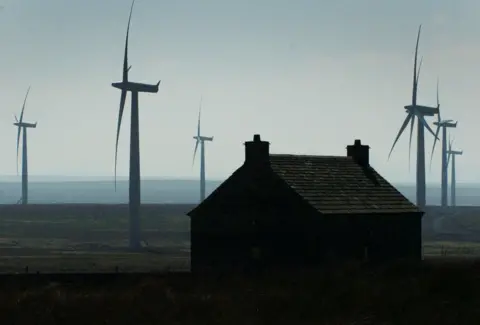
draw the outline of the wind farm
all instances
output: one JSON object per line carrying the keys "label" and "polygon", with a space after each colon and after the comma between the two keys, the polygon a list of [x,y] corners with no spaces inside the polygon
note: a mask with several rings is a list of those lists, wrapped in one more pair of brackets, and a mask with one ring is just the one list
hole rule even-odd
{"label": "wind farm", "polygon": [[[355,4],[331,17],[328,5],[283,9],[278,6],[242,4],[177,4],[120,0],[116,4],[72,2],[67,12],[48,3],[33,7],[29,4],[2,13],[4,52],[3,102],[4,128],[0,128],[0,145],[5,146],[0,168],[11,177],[8,182],[0,179],[0,278],[4,279],[2,322],[6,324],[75,323],[236,323],[326,323],[406,323],[465,324],[478,316],[480,277],[480,189],[465,183],[479,179],[475,164],[475,91],[478,81],[471,65],[477,49],[466,41],[467,35],[447,18],[423,17],[425,25],[400,12],[389,17]],[[43,172],[59,178],[56,182],[39,178]],[[392,21],[377,28],[373,25],[386,18]],[[22,100],[21,111],[10,112]],[[27,16],[26,7],[40,17]],[[410,172],[410,155],[416,160]],[[68,25],[58,23],[68,16]]]}
{"label": "wind farm", "polygon": [[[393,152],[406,129],[409,128],[408,146],[409,156],[412,149],[412,143],[416,123],[415,178],[415,199],[410,200],[423,211],[431,210],[431,203],[427,203],[427,174],[425,166],[426,157],[425,148],[428,141],[433,142],[430,160],[430,165],[438,166],[434,157],[437,140],[441,140],[441,192],[440,208],[448,208],[448,167],[455,164],[453,157],[459,153],[446,147],[449,130],[456,129],[458,122],[450,119],[443,119],[440,110],[439,83],[437,78],[437,105],[422,104],[419,95],[420,83],[425,89],[428,85],[428,71],[421,76],[423,62],[429,62],[428,56],[421,56],[420,49],[422,25],[417,29],[413,59],[413,70],[411,76],[411,102],[403,106],[406,115],[388,153],[389,164],[400,157],[392,157]],[[136,1],[131,1],[123,47],[122,79],[118,82],[111,82],[111,87],[120,90],[120,99],[117,113],[112,186],[108,191],[117,192],[117,182],[120,136],[126,105],[131,110],[129,134],[128,188],[128,227],[125,226],[128,236],[128,251],[139,251],[152,242],[152,238],[148,239],[148,227],[141,230],[141,220],[144,220],[142,206],[158,202],[150,197],[143,201],[141,184],[148,184],[142,181],[140,158],[140,116],[139,99],[140,93],[158,94],[161,81],[155,83],[135,82],[131,80],[132,65],[130,64],[129,57],[132,17]],[[197,151],[199,155],[198,164],[199,176],[195,167],[196,194],[194,199],[188,199],[180,204],[201,204],[211,194],[212,189],[207,190],[206,142],[213,142],[213,136],[203,135],[202,118],[203,95],[200,96],[196,133],[193,137],[195,142],[192,165],[196,167]],[[25,122],[24,113],[30,87],[26,95],[19,119],[16,119],[14,124],[17,128],[17,161],[19,157],[20,136],[23,135],[22,150],[21,205],[32,205],[32,209],[40,203],[36,200],[33,205],[29,199],[27,139],[27,129],[36,128],[37,124]],[[158,165],[162,166],[164,148],[151,149],[150,144],[146,149],[147,155],[152,151],[158,151]],[[138,36],[139,41],[135,44],[134,48],[145,46],[149,40]],[[455,193],[455,173],[452,168],[451,192]],[[165,109],[149,104],[145,112]],[[167,125],[170,121],[159,121],[158,130],[162,129],[162,125]],[[453,193],[450,206],[458,206]],[[176,204],[176,199],[164,198],[165,202]],[[212,157],[219,154],[216,145],[212,150]],[[162,199],[167,194],[159,194],[157,199]],[[128,104],[127,93],[131,93],[131,99]],[[295,138],[295,133],[290,133],[289,138]],[[359,132],[365,127],[357,126]],[[149,194],[156,190],[149,188]],[[89,201],[84,204],[96,204]],[[436,132],[431,128],[436,125]],[[121,205],[127,202],[116,202]],[[183,138],[189,138],[186,133]],[[436,118],[433,122],[429,118]],[[76,206],[76,210],[82,209]]]}
{"label": "wind farm", "polygon": [[390,151],[389,155],[389,159],[396,144],[403,132],[410,122],[410,130],[409,153],[411,148],[411,142],[415,120],[417,120],[417,145],[416,168],[416,204],[423,209],[426,205],[426,187],[425,164],[425,128],[437,139],[437,137],[427,122],[424,116],[433,116],[439,112],[439,107],[426,106],[417,104],[418,85],[422,60],[417,68],[418,51],[421,31],[421,25],[420,25],[417,36],[414,59],[413,76],[412,101],[411,104],[404,107],[407,115],[395,139]]}
{"label": "wind farm", "polygon": [[458,122],[454,121],[450,119],[446,120],[441,119],[439,98],[438,81],[437,79],[437,99],[438,115],[437,113],[438,120],[434,123],[437,127],[435,134],[435,138],[432,149],[431,157],[433,157],[436,141],[438,137],[440,129],[442,130],[442,139],[441,158],[442,156],[441,165],[441,206],[445,208],[448,204],[448,182],[447,157],[448,153],[446,152],[450,149],[447,149],[447,128],[456,128]]}
{"label": "wind farm", "polygon": [[[165,209],[164,204],[158,204],[153,200],[162,199],[178,207],[166,210],[184,215],[194,204],[202,203],[220,183],[207,190],[206,143],[212,142],[214,137],[204,135],[202,125],[203,94],[198,105],[198,114],[192,163],[194,167],[199,151],[199,175],[195,171],[195,194],[181,202],[165,190],[153,198],[150,193],[142,203],[141,195],[140,134],[139,93],[159,93],[160,80],[155,84],[135,82],[129,77],[132,67],[129,62],[129,48],[131,24],[135,1],[131,2],[124,42],[123,52],[122,81],[110,83],[112,87],[120,90],[120,101],[117,114],[112,187],[106,186],[108,191],[117,192],[118,156],[122,121],[127,104],[127,93],[131,94],[130,108],[131,112],[129,136],[130,144],[128,172],[128,205],[123,202],[110,203],[111,208],[125,217],[126,210],[128,216],[126,224],[118,227],[123,228],[122,232],[108,235],[117,241],[125,234],[128,239],[128,247],[123,247],[119,242],[106,244],[111,249],[140,252],[153,248],[159,239],[151,236],[151,219],[154,214],[165,215],[160,210]],[[438,78],[436,91],[437,99],[436,106],[420,104],[418,95],[424,57],[419,55],[422,26],[418,28],[414,50],[411,103],[404,106],[406,116],[394,140],[388,155],[389,161],[393,160],[392,153],[405,130],[409,127],[409,156],[411,151],[412,142],[416,123],[416,169],[415,200],[411,201],[424,211],[437,210],[426,202],[427,193],[425,164],[426,156],[425,151],[426,141],[432,140],[433,144],[430,159],[430,165],[436,165],[434,157],[436,141],[442,139],[441,158],[441,201],[438,208],[444,208],[445,213],[450,213],[448,201],[448,168],[452,167],[450,207],[457,207],[456,192],[455,156],[463,153],[447,147],[448,129],[456,129],[457,121],[442,118],[440,107],[439,86]],[[36,127],[36,123],[25,122],[24,113],[30,87],[25,97],[20,116],[14,124],[18,128],[17,141],[17,160],[19,154],[20,138],[23,134],[22,159],[22,177],[21,182],[22,194],[20,202],[34,216],[36,210],[49,209],[48,205],[37,201],[33,204],[29,201],[28,186],[27,129]],[[109,214],[102,209],[95,207],[94,198],[83,202],[70,205],[64,202],[57,202],[54,214],[59,214],[60,204],[65,211],[76,211],[64,213],[73,214],[82,213],[93,217],[94,222]],[[175,244],[178,249],[189,250],[182,239],[182,243]],[[178,230],[179,238],[183,238],[188,230]],[[171,238],[163,229],[160,233],[166,238]],[[151,193],[156,189],[148,187],[147,192]],[[436,121],[428,121],[431,117],[436,117]],[[146,224],[141,230],[141,221]],[[158,180],[159,184],[169,182]],[[72,246],[79,244],[77,239]],[[432,126],[436,126],[436,132],[433,131]],[[98,238],[93,235],[88,235],[92,238]],[[138,47],[142,43],[136,43]]]}

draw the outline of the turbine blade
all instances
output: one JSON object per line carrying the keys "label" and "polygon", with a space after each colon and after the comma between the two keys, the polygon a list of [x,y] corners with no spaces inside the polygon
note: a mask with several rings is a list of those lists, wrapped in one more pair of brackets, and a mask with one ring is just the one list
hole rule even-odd
{"label": "turbine blade", "polygon": [[424,115],[418,114],[417,117],[419,118],[419,122],[421,122],[421,124],[436,138],[434,139],[438,139],[438,138],[431,128],[428,124],[423,116]]}
{"label": "turbine blade", "polygon": [[[430,171],[431,169],[433,156],[435,147],[438,137],[439,132],[440,130],[440,126],[437,126],[437,128],[435,134],[435,138],[433,144],[431,153],[430,166]],[[443,148],[442,149],[443,151]]]}
{"label": "turbine blade", "polygon": [[419,42],[421,31],[422,24],[421,26],[420,24],[418,31],[416,45],[415,49],[414,64],[413,84],[412,95],[412,105],[414,106],[416,105],[417,97],[417,64],[418,52]]}
{"label": "turbine blade", "polygon": [[[421,69],[423,62],[423,55],[420,60],[419,67],[418,65],[418,70],[416,76],[415,93],[415,104],[418,94],[418,88],[419,80]],[[414,109],[415,111],[415,108]]]}
{"label": "turbine blade", "polygon": [[449,135],[448,141],[449,143],[448,152],[447,161],[447,165],[448,167],[449,163],[451,155],[452,146],[452,142],[450,134]]}
{"label": "turbine blade", "polygon": [[23,120],[24,111],[26,103],[27,98],[30,90],[30,86],[27,90],[26,97],[25,95],[24,101],[21,112],[19,123],[21,123]]}
{"label": "turbine blade", "polygon": [[117,164],[117,160],[118,146],[121,123],[123,115],[127,92],[125,91],[127,90],[122,90],[120,102],[119,115],[118,114],[117,127],[116,139],[115,150],[115,159],[114,172],[115,192],[116,190],[116,182]]}
{"label": "turbine blade", "polygon": [[449,142],[449,149],[447,159],[447,165],[448,167],[451,157],[452,153],[451,148],[451,142]]}
{"label": "turbine blade", "polygon": [[197,138],[194,150],[193,160],[192,162],[192,166],[194,165],[195,157],[196,157],[196,153],[198,148],[198,143],[199,145],[200,140]]}
{"label": "turbine blade", "polygon": [[416,79],[416,86],[418,90],[419,77],[420,77],[421,68],[423,63],[423,56],[422,56],[419,63]]}
{"label": "turbine blade", "polygon": [[128,50],[129,32],[131,19],[135,0],[133,0],[132,3],[129,16],[127,28],[125,44],[124,60],[123,69],[123,81],[128,81],[128,72],[130,68],[128,65]]}
{"label": "turbine blade", "polygon": [[410,129],[409,147],[409,170],[410,172],[411,150],[411,145],[413,133],[414,126],[415,122],[415,117],[411,118]]}
{"label": "turbine blade", "polygon": [[19,122],[17,117],[15,113],[14,115],[15,121],[18,123]]}
{"label": "turbine blade", "polygon": [[439,100],[439,77],[437,77],[437,82],[436,89],[437,99],[436,97],[437,101],[437,106],[439,106],[440,105]]}
{"label": "turbine blade", "polygon": [[395,139],[389,154],[388,156],[388,160],[389,159],[394,148],[398,140],[405,129],[409,122],[410,118],[413,118],[413,114],[411,113],[409,113],[403,123]]}
{"label": "turbine blade", "polygon": [[438,112],[437,116],[438,118],[438,122],[442,121],[441,120],[440,108],[439,95],[439,79],[437,76],[436,96],[437,96],[436,100],[437,98],[437,106]]}
{"label": "turbine blade", "polygon": [[202,107],[203,95],[200,100],[199,109],[198,121],[197,130],[197,135],[199,138],[201,134],[200,129],[201,121],[200,123],[201,119],[201,109]]}
{"label": "turbine blade", "polygon": [[16,164],[17,176],[18,174],[18,168],[19,152],[19,144],[20,138],[21,128],[22,127],[18,126],[17,137],[16,147],[17,157]]}

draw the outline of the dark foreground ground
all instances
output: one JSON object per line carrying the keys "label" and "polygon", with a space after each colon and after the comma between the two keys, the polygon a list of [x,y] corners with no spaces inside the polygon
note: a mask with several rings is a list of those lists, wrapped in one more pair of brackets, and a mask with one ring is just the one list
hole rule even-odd
{"label": "dark foreground ground", "polygon": [[369,267],[354,265],[330,267],[319,270],[310,270],[283,272],[270,272],[254,276],[194,276],[188,273],[111,275],[21,275],[0,277],[0,324],[137,324],[347,324],[480,324],[480,263],[464,261],[448,261],[444,259],[423,263],[419,266],[400,264],[381,267]]}
{"label": "dark foreground ground", "polygon": [[[29,274],[0,275],[0,324],[116,324],[329,324],[480,324],[480,262],[475,262],[480,256],[480,243],[474,241],[442,240],[424,235],[424,261],[421,266],[391,265],[387,267],[341,266],[298,272],[273,272],[256,276],[198,277],[188,273],[152,274],[125,274],[121,272],[141,272],[189,269],[190,223],[186,213],[193,205],[143,205],[141,222],[144,253],[131,253],[126,250],[128,234],[128,209],[126,205],[86,205],[58,205],[0,206],[0,273],[25,273],[25,267],[29,266]],[[471,217],[450,219],[443,224],[463,235],[466,229],[480,229],[480,223],[472,212]],[[118,268],[120,274],[77,274],[81,272],[111,272]],[[46,275],[51,272],[64,274]]]}

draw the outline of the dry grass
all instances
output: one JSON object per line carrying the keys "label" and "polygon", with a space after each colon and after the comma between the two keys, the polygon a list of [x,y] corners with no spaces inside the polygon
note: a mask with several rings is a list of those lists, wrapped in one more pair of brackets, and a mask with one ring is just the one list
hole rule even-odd
{"label": "dry grass", "polygon": [[95,283],[79,278],[72,283],[54,284],[41,283],[38,279],[16,279],[1,280],[0,301],[0,323],[5,324],[137,324],[361,324],[477,324],[480,317],[480,264],[473,262],[451,262],[439,260],[418,265],[398,264],[380,267],[362,267],[354,264],[314,270],[269,273],[253,276],[223,276],[195,277],[189,274],[173,274],[132,278],[104,279]]}
{"label": "dry grass", "polygon": [[25,273],[27,266],[29,273],[59,273],[63,272],[74,273],[93,273],[97,272],[102,273],[116,272],[117,268],[119,272],[158,272],[170,269],[181,270],[189,270],[189,255],[179,253],[175,254],[140,253],[116,252],[109,253],[103,252],[69,252],[57,253],[46,252],[42,254],[17,256],[0,256],[0,274]]}
{"label": "dry grass", "polygon": [[429,257],[439,256],[446,257],[461,257],[476,258],[480,258],[480,243],[472,242],[463,242],[441,241],[433,241],[429,242],[424,242],[423,247],[424,256]]}

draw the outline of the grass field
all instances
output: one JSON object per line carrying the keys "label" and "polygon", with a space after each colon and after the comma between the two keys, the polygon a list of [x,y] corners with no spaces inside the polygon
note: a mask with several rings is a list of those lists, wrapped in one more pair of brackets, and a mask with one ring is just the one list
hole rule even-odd
{"label": "grass field", "polygon": [[117,269],[121,272],[139,272],[158,271],[170,269],[189,269],[189,219],[185,214],[166,215],[153,209],[145,212],[142,217],[142,236],[145,247],[145,253],[134,253],[126,252],[128,241],[128,220],[126,210],[114,208],[107,210],[84,205],[84,206],[57,208],[50,211],[43,207],[36,210],[27,210],[20,208],[14,211],[0,211],[0,273],[24,272],[27,265],[30,272],[112,272]]}
{"label": "grass field", "polygon": [[424,218],[428,219],[433,218],[442,218],[442,227],[451,231],[470,231],[478,233],[480,232],[480,207],[474,206],[448,207],[430,206],[425,209],[427,213]]}
{"label": "grass field", "polygon": [[429,242],[424,242],[423,247],[424,258],[437,257],[456,257],[475,258],[480,258],[480,243],[476,242],[459,242],[437,241],[433,241]]}
{"label": "grass field", "polygon": [[[141,272],[175,270],[185,270],[189,268],[189,240],[190,220],[185,214],[192,206],[174,205],[176,206],[157,205],[145,206],[141,219],[142,234],[146,248],[144,253],[134,253],[126,252],[128,233],[128,206],[114,205],[109,206],[99,205],[30,205],[25,207],[19,206],[0,206],[0,273],[24,273],[27,265],[29,272],[112,272],[118,269],[119,272]],[[438,257],[461,258],[480,258],[480,243],[458,242],[431,242],[424,242],[424,255],[426,259]]]}

